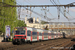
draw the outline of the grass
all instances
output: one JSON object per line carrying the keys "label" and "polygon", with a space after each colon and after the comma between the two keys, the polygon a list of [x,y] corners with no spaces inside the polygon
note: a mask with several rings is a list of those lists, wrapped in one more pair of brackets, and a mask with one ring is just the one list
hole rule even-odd
{"label": "grass", "polygon": [[9,40],[7,40],[11,42],[13,40],[11,39]]}

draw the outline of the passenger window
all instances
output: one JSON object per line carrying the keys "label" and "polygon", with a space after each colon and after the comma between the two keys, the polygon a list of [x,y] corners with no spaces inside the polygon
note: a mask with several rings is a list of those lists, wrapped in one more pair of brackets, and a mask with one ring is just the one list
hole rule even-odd
{"label": "passenger window", "polygon": [[32,32],[32,35],[37,35],[37,32]]}
{"label": "passenger window", "polygon": [[44,33],[44,35],[48,35],[48,33]]}

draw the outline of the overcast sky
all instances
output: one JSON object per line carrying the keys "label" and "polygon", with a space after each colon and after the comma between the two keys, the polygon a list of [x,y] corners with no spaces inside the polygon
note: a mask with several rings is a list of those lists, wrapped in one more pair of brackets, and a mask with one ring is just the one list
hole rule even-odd
{"label": "overcast sky", "polygon": [[[60,5],[61,4],[61,5],[66,5],[67,4],[75,2],[75,0],[16,0],[17,1],[17,5],[53,5],[53,4],[57,4]],[[31,8],[31,10],[33,10],[34,12],[32,12],[28,10],[28,11],[25,8],[27,8],[27,7],[21,8],[21,13],[20,14],[21,14],[21,18],[25,18],[27,14],[28,18],[30,18],[30,12],[31,12],[31,17],[35,17],[36,19],[37,17],[41,17],[42,20],[46,20],[46,21],[49,21],[46,18],[43,18],[45,16],[45,10],[42,10],[45,9],[45,7],[42,8],[42,7],[36,7],[35,8],[33,7]],[[57,7],[47,7],[46,13],[47,15],[46,16],[51,19],[53,19],[53,20],[51,20],[52,22],[68,22],[68,20],[65,18],[64,15],[63,15],[64,14],[64,7],[62,7],[60,9],[62,11],[60,12],[60,19],[58,20],[58,11],[57,11]],[[69,8],[66,8],[66,13],[65,13],[67,17],[70,19],[70,22],[75,22],[75,19],[74,18],[75,18],[75,7],[69,7]],[[36,14],[37,13],[41,15],[42,14],[43,16],[40,16]],[[30,7],[28,7],[28,9],[30,9]],[[52,3],[54,3],[52,4]],[[35,12],[37,12],[35,13]],[[61,13],[61,12],[63,12]],[[74,4],[75,5],[75,4]],[[63,13],[63,14],[62,14]]]}

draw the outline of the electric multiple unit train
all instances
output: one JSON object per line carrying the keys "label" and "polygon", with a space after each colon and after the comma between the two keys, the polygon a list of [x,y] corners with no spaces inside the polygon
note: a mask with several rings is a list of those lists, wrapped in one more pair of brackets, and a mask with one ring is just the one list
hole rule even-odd
{"label": "electric multiple unit train", "polygon": [[64,37],[62,36],[64,35],[60,32],[55,32],[47,30],[39,29],[27,27],[17,27],[14,29],[13,38],[12,44],[13,42],[13,44],[17,44],[18,43],[19,44],[25,42],[30,42],[30,43],[34,41],[38,41],[52,39]]}

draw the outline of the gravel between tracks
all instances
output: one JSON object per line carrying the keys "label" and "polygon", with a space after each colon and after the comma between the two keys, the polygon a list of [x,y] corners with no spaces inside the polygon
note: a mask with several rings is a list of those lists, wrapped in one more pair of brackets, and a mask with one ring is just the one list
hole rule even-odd
{"label": "gravel between tracks", "polygon": [[[0,50],[53,50],[53,48],[51,47],[59,47],[58,49],[60,49],[60,47],[67,47],[72,47],[73,44],[75,44],[75,42],[72,42],[71,39],[67,39],[69,38],[65,39],[61,38],[63,39],[57,39],[45,41],[38,42],[34,42],[31,44],[26,44],[18,45],[14,45],[10,42],[4,42],[0,43]],[[75,36],[71,36],[74,38]],[[58,50],[56,49],[55,49],[54,50]],[[65,48],[65,50],[66,50],[66,49]]]}

